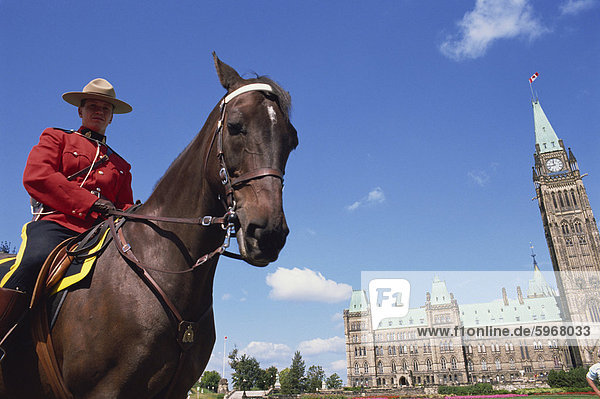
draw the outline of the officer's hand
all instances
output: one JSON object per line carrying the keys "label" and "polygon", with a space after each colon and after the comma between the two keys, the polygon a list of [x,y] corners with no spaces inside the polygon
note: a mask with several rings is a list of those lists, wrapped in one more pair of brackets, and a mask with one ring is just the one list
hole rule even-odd
{"label": "officer's hand", "polygon": [[90,210],[95,211],[103,215],[106,215],[111,211],[117,210],[116,209],[115,205],[111,202],[107,200],[103,199],[98,199],[92,206]]}

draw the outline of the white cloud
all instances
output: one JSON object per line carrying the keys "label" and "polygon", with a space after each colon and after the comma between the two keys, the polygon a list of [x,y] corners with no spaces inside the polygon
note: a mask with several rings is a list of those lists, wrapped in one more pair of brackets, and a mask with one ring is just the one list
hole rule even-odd
{"label": "white cloud", "polygon": [[338,371],[342,372],[346,372],[347,370],[347,365],[346,360],[339,360],[335,361],[330,364],[330,368],[335,371],[338,372]]}
{"label": "white cloud", "polygon": [[468,177],[476,184],[482,187],[483,187],[489,183],[490,179],[490,178],[489,174],[484,171],[478,170],[476,171],[469,171],[468,173]]}
{"label": "white cloud", "polygon": [[448,38],[440,47],[441,52],[448,57],[457,60],[478,58],[484,55],[490,45],[496,40],[519,37],[528,37],[531,41],[548,30],[535,18],[529,0],[477,0],[474,10],[467,12],[458,24],[460,32]]}
{"label": "white cloud", "polygon": [[353,204],[346,206],[347,211],[353,211],[357,209],[362,206],[368,206],[377,204],[385,202],[385,195],[383,191],[380,187],[376,187],[371,191],[362,199],[353,203]]}
{"label": "white cloud", "polygon": [[345,353],[345,339],[341,337],[333,337],[327,339],[317,338],[312,340],[299,342],[298,350],[304,355],[314,355],[329,352],[338,352]]}
{"label": "white cloud", "polygon": [[240,351],[251,357],[254,357],[258,360],[270,360],[287,359],[291,357],[293,353],[290,347],[284,344],[280,344],[265,342],[251,341],[247,347]]}
{"label": "white cloud", "polygon": [[350,298],[352,292],[352,288],[349,284],[339,283],[327,279],[320,273],[307,268],[301,269],[298,268],[288,269],[280,267],[274,273],[267,274],[266,282],[271,288],[269,295],[272,299],[279,300],[286,300],[309,301],[333,303],[337,302],[346,301]]}
{"label": "white cloud", "polygon": [[227,300],[231,299],[231,295],[230,293],[226,293],[222,295],[222,300],[226,301]]}
{"label": "white cloud", "polygon": [[568,0],[560,6],[561,13],[564,15],[575,15],[592,8],[596,5],[596,0]]}

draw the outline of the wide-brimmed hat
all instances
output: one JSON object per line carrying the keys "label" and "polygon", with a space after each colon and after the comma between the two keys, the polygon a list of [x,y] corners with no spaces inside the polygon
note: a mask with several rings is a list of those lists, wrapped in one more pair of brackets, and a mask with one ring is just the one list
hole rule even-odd
{"label": "wide-brimmed hat", "polygon": [[78,107],[80,106],[83,99],[95,99],[105,101],[113,105],[114,106],[113,113],[118,114],[127,113],[132,111],[132,107],[127,103],[116,98],[115,91],[111,83],[102,78],[96,78],[91,81],[85,86],[81,92],[68,92],[63,94],[62,97],[68,103]]}

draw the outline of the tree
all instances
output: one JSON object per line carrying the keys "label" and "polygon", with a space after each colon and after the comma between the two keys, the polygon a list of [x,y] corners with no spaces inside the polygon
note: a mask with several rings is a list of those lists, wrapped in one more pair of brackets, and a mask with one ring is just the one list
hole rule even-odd
{"label": "tree", "polygon": [[251,388],[258,387],[261,379],[261,371],[259,363],[254,357],[249,357],[245,354],[238,358],[238,350],[236,347],[229,355],[230,360],[229,364],[234,371],[232,375],[233,386],[238,390],[250,390]]}
{"label": "tree", "polygon": [[562,370],[551,370],[548,375],[548,384],[553,388],[583,388],[588,386],[587,382],[585,377],[588,370],[582,367],[577,367],[566,372]]}
{"label": "tree", "polygon": [[326,381],[326,385],[328,389],[338,389],[342,387],[342,380],[338,374],[334,373],[328,377]]}
{"label": "tree", "polygon": [[312,365],[308,370],[306,374],[306,390],[309,392],[315,392],[322,387],[323,381],[325,377],[325,374],[321,366],[316,366]]}
{"label": "tree", "polygon": [[275,385],[276,380],[277,376],[277,368],[273,366],[266,369],[261,370],[261,374],[259,382],[257,386],[259,389],[266,390]]}
{"label": "tree", "polygon": [[295,394],[300,393],[304,391],[306,385],[305,370],[305,364],[299,351],[297,351],[294,356],[292,360],[292,364],[285,375],[285,379],[280,373],[281,392],[285,394]]}
{"label": "tree", "polygon": [[13,245],[9,242],[7,241],[4,241],[0,242],[0,252],[3,253],[16,253],[16,247],[12,246]]}
{"label": "tree", "polygon": [[215,391],[217,390],[219,382],[221,378],[220,374],[216,371],[205,371],[202,375],[200,382],[200,386],[203,388],[209,388]]}
{"label": "tree", "polygon": [[279,380],[281,387],[281,392],[283,393],[284,389],[289,385],[288,381],[289,377],[289,368],[285,368],[285,369],[279,371]]}

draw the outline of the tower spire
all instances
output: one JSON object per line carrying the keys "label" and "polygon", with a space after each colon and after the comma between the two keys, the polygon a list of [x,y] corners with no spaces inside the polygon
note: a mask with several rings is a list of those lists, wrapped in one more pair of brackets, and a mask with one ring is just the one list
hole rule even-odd
{"label": "tower spire", "polygon": [[534,247],[532,243],[530,241],[531,256],[533,259],[534,271],[539,271],[539,268],[536,259],[535,260],[536,255],[534,252]]}
{"label": "tower spire", "polygon": [[534,123],[536,143],[536,147],[539,147],[539,153],[543,153],[561,150],[559,139],[544,112],[538,100],[532,100],[534,119]]}

